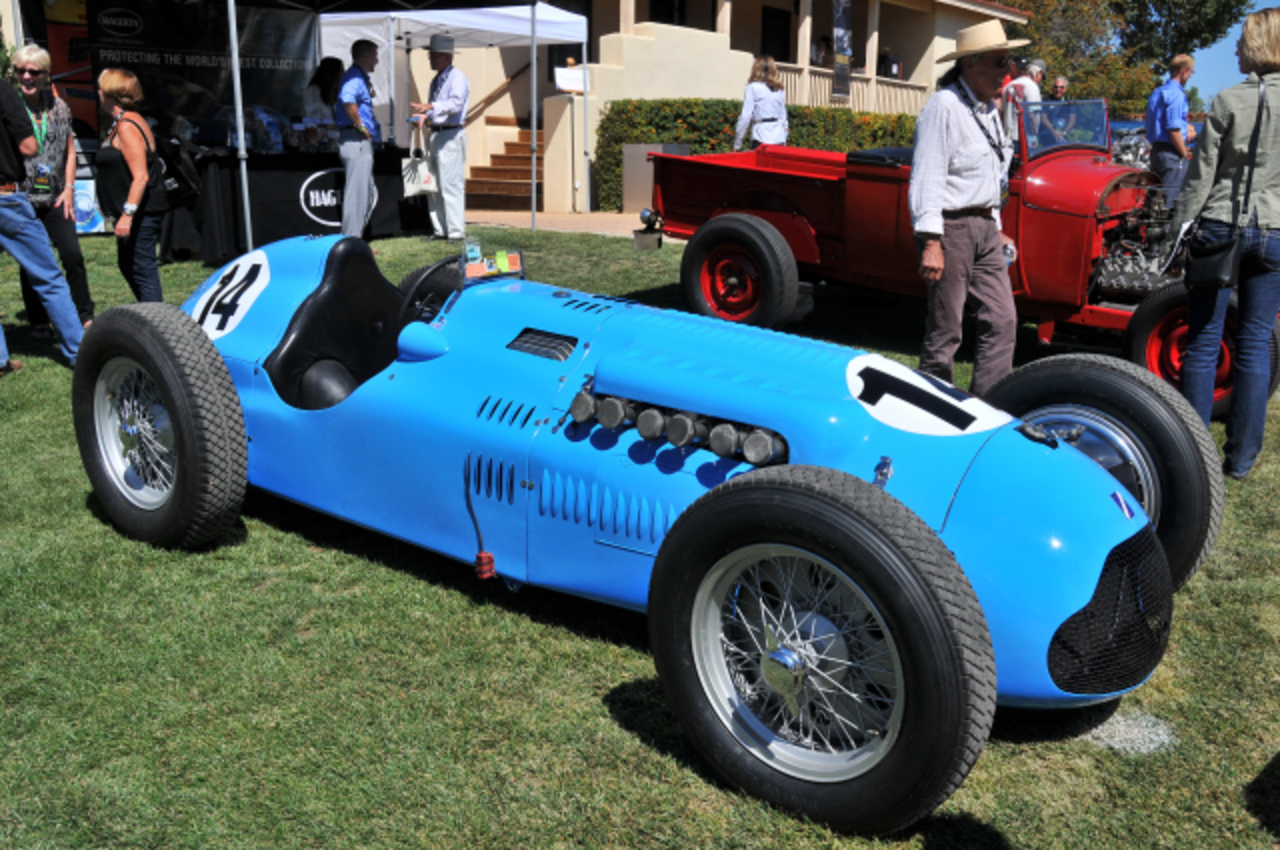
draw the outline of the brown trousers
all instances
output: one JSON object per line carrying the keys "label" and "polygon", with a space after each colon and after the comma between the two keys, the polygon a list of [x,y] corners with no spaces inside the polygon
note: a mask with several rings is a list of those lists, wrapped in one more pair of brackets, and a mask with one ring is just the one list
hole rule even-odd
{"label": "brown trousers", "polygon": [[928,315],[918,370],[952,382],[954,357],[962,341],[963,308],[969,300],[974,304],[977,320],[977,333],[974,372],[970,393],[980,398],[1000,379],[1011,372],[1016,338],[1017,318],[999,230],[994,220],[979,215],[945,220],[942,241],[944,268],[940,282],[928,286]]}

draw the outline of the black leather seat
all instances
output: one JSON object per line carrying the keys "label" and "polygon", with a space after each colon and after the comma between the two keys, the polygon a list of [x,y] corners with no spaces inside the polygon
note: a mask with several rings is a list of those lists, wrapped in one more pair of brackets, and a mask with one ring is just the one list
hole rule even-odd
{"label": "black leather seat", "polygon": [[278,394],[287,404],[303,409],[323,409],[344,400],[355,388],[394,362],[397,355],[398,321],[404,298],[401,292],[382,275],[367,243],[353,237],[336,242],[328,257],[321,283],[296,311],[280,343],[265,361],[265,368]]}

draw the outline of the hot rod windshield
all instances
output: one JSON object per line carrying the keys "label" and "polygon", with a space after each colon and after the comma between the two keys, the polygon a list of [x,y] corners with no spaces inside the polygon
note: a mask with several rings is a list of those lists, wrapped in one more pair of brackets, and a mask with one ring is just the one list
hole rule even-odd
{"label": "hot rod windshield", "polygon": [[1080,100],[1076,101],[1045,101],[1020,104],[1021,137],[1027,140],[1026,156],[1031,159],[1057,148],[1070,147],[1098,148],[1104,151],[1109,149],[1109,129],[1106,102],[1102,100]]}

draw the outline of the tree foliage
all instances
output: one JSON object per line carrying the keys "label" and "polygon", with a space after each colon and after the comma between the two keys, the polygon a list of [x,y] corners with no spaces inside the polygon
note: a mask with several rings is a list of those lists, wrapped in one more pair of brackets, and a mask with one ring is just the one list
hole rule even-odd
{"label": "tree foliage", "polygon": [[1010,36],[1028,38],[1032,43],[1024,49],[1028,55],[1044,59],[1049,67],[1047,80],[1061,75],[1069,79],[1069,96],[1077,99],[1106,98],[1113,116],[1136,114],[1144,111],[1146,98],[1159,81],[1149,62],[1137,57],[1134,51],[1121,46],[1120,35],[1128,25],[1113,7],[1113,0],[1006,0],[1011,5],[1032,15],[1025,28],[1014,25],[1009,28]]}
{"label": "tree foliage", "polygon": [[1123,19],[1125,26],[1117,33],[1122,47],[1132,52],[1135,58],[1152,64],[1154,70],[1163,75],[1170,59],[1177,54],[1189,54],[1218,42],[1250,9],[1253,0],[1112,0],[1112,9]]}

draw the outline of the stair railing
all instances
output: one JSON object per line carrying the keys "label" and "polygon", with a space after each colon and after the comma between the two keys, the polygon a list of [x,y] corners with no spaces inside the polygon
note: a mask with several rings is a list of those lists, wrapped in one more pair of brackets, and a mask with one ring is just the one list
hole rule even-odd
{"label": "stair railing", "polygon": [[480,117],[486,110],[510,91],[511,87],[516,80],[530,69],[531,65],[527,62],[524,67],[516,71],[470,109],[465,117],[465,125],[468,126]]}

